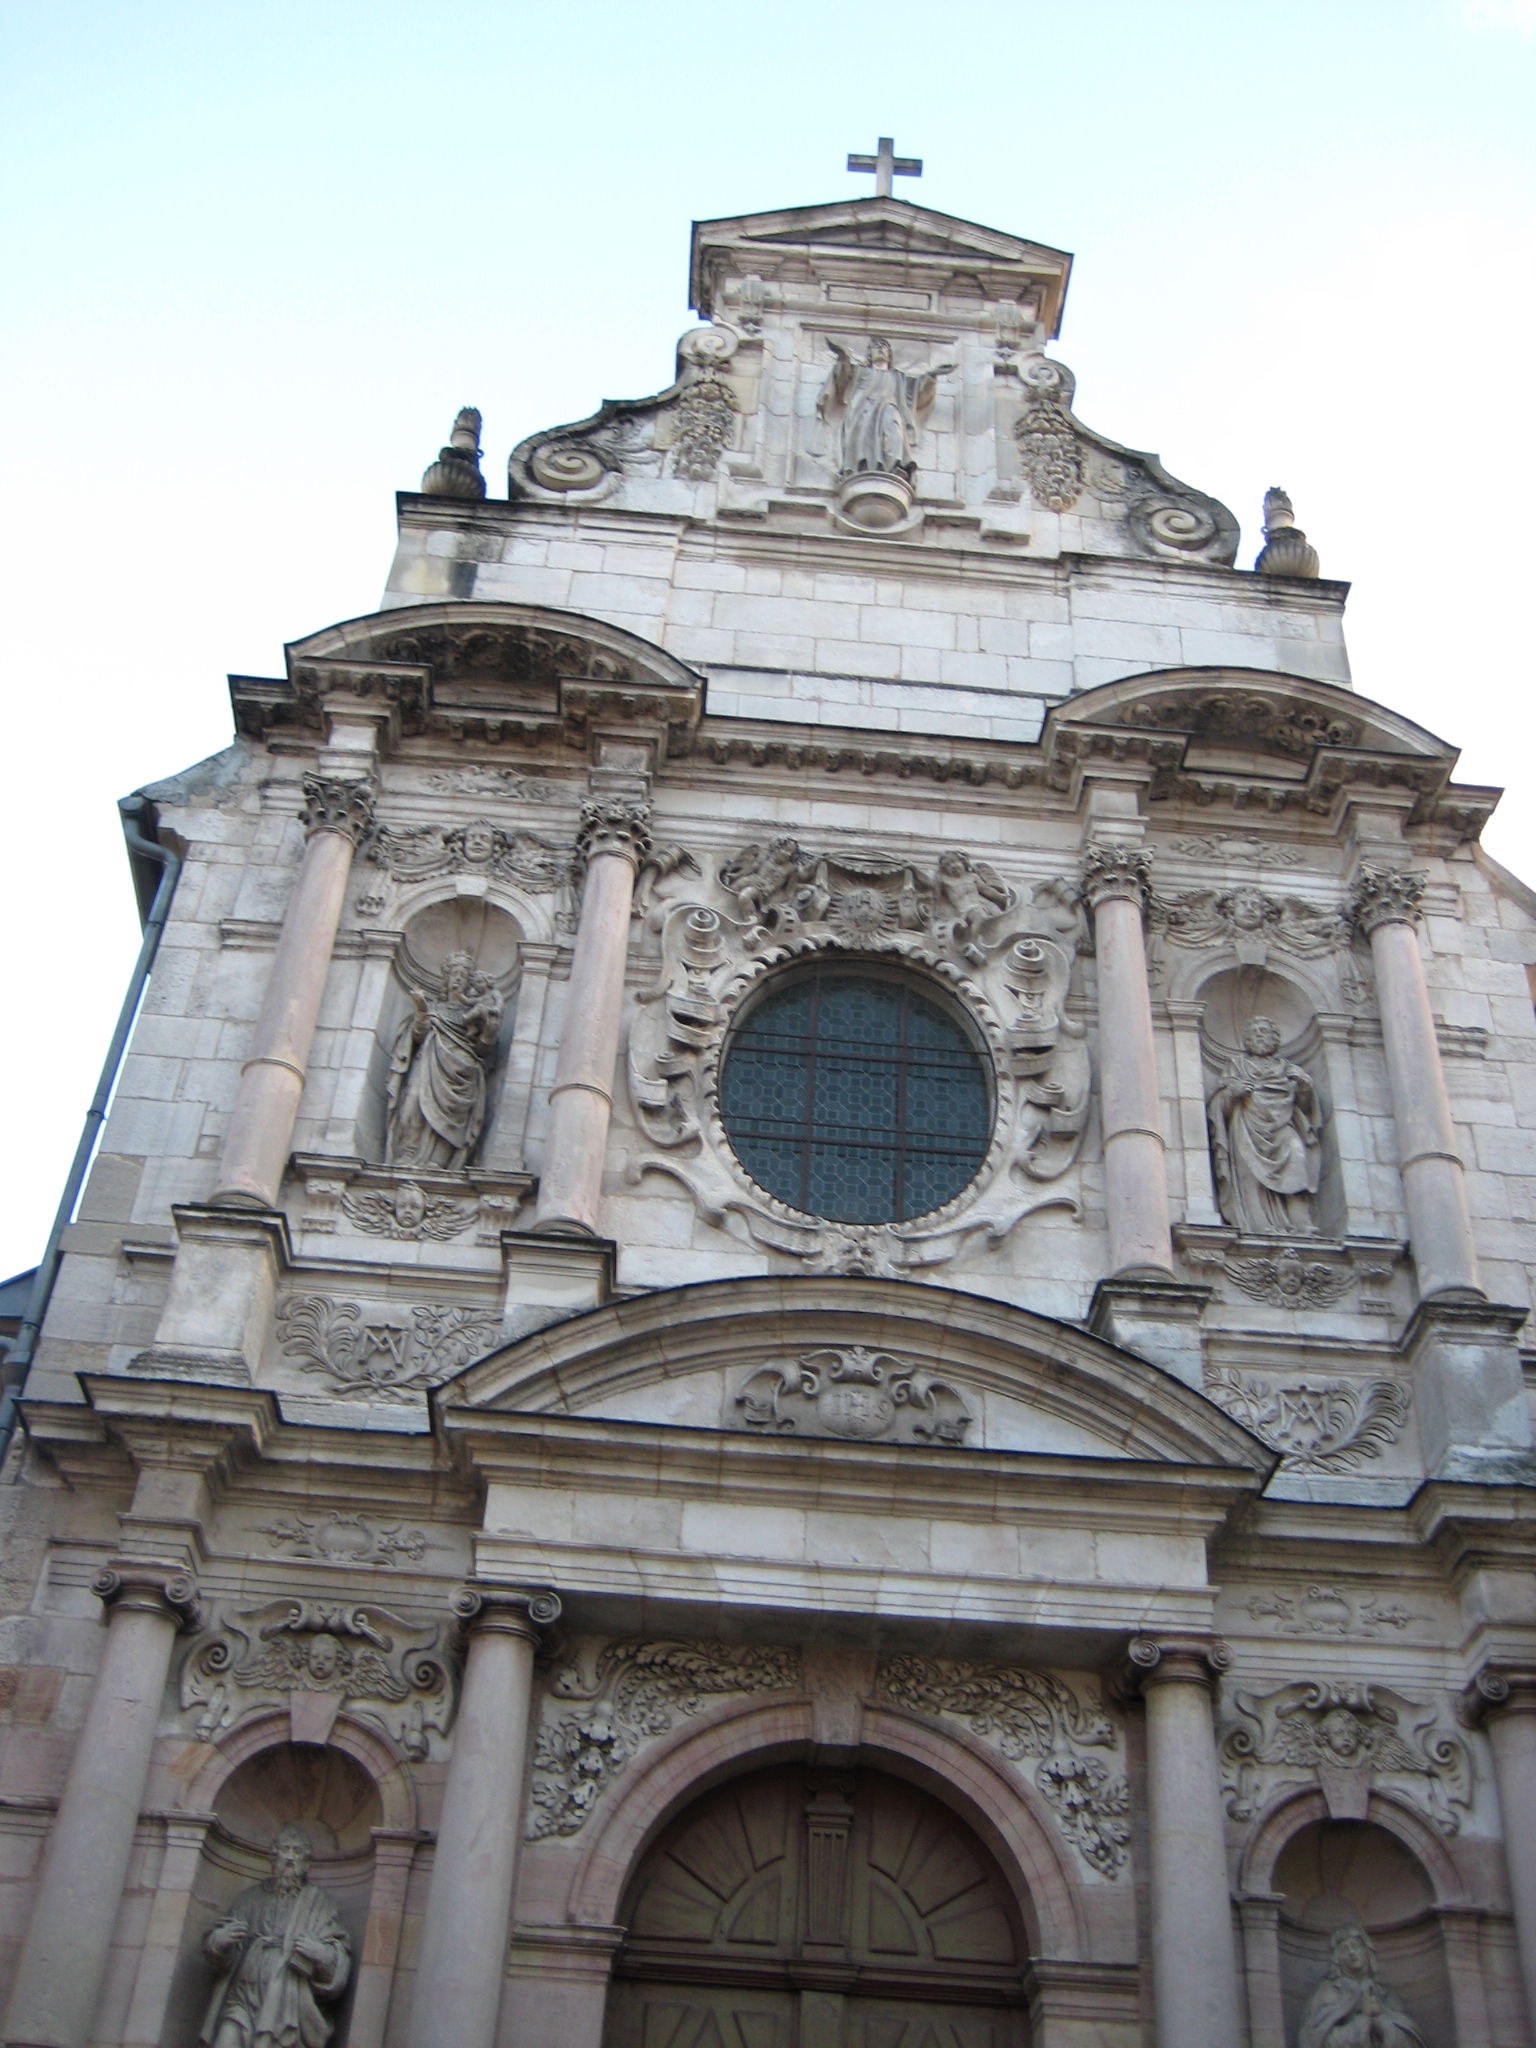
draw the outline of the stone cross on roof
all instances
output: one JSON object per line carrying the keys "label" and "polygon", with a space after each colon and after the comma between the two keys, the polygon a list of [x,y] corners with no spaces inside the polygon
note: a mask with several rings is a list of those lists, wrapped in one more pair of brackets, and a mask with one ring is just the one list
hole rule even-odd
{"label": "stone cross on roof", "polygon": [[893,177],[897,175],[920,176],[923,170],[922,159],[895,157],[893,139],[888,137],[880,137],[876,155],[848,154],[847,169],[851,172],[874,173],[876,179],[875,196],[892,196]]}

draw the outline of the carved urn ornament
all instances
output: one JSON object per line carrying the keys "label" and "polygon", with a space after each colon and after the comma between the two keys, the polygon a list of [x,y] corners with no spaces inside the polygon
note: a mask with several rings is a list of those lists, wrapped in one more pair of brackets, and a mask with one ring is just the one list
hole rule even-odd
{"label": "carved urn ornament", "polygon": [[480,465],[480,444],[481,414],[476,408],[465,407],[457,414],[448,444],[440,449],[438,457],[427,469],[422,477],[421,490],[424,495],[472,500],[485,498],[486,488]]}
{"label": "carved urn ornament", "polygon": [[1320,572],[1319,555],[1307,540],[1305,532],[1295,525],[1292,503],[1287,493],[1278,486],[1266,491],[1264,503],[1264,527],[1265,545],[1255,562],[1256,573],[1317,579]]}

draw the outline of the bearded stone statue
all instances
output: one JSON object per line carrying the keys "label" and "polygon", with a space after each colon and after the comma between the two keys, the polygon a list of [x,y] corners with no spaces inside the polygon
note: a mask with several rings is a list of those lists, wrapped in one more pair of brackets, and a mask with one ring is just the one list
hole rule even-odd
{"label": "bearded stone statue", "polygon": [[1370,1936],[1358,1924],[1336,1928],[1330,1943],[1330,1974],[1317,1986],[1304,2012],[1296,2048],[1425,2048],[1424,2037],[1392,1990],[1382,1982]]}
{"label": "bearded stone statue", "polygon": [[271,1877],[241,1891],[226,1917],[212,1928],[203,1942],[206,1959],[221,1972],[199,2038],[202,2048],[324,2048],[335,2028],[321,2007],[337,2000],[346,1986],[351,1962],[350,1942],[326,1894],[307,1880],[312,1851],[309,1836],[301,1826],[288,1825],[279,1832],[271,1847]]}

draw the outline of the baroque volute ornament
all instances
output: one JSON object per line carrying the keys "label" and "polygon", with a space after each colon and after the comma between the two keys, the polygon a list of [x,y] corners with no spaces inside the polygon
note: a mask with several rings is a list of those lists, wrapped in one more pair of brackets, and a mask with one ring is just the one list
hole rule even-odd
{"label": "baroque volute ornament", "polygon": [[1281,1056],[1279,1027],[1269,1017],[1255,1016],[1243,1027],[1241,1049],[1226,1056],[1224,1076],[1209,1096],[1207,1108],[1217,1193],[1225,1220],[1252,1234],[1314,1234],[1313,1200],[1319,1186],[1321,1114],[1316,1089],[1305,1069]]}
{"label": "baroque volute ornament", "polygon": [[1252,1820],[1267,1799],[1296,1786],[1319,1785],[1333,1818],[1364,1819],[1372,1785],[1378,1780],[1421,1805],[1444,1835],[1455,1836],[1472,1801],[1471,1757],[1461,1737],[1440,1729],[1438,1708],[1414,1702],[1387,1686],[1303,1680],[1261,1694],[1234,1688],[1231,1695],[1232,1714],[1221,1743],[1228,1812],[1236,1821]]}
{"label": "baroque volute ornament", "polygon": [[375,792],[372,782],[363,778],[345,779],[305,773],[302,784],[304,800],[300,815],[307,834],[333,832],[345,837],[355,846],[373,825]]}
{"label": "baroque volute ornament", "polygon": [[1078,501],[1084,486],[1082,451],[1070,412],[1076,380],[1066,366],[1041,357],[1023,373],[1027,399],[1014,429],[1022,469],[1035,500],[1055,512],[1067,511]]}
{"label": "baroque volute ornament", "polygon": [[1383,1981],[1371,1938],[1360,1925],[1349,1924],[1335,1928],[1330,1939],[1329,1973],[1314,1990],[1305,2009],[1297,2039],[1297,2048],[1425,2048],[1425,2037],[1408,2014],[1395,1992]]}
{"label": "baroque volute ornament", "polygon": [[421,490],[424,495],[471,500],[483,499],[487,489],[480,467],[480,446],[481,414],[476,408],[465,407],[457,414],[448,445],[444,446],[422,477]]}
{"label": "baroque volute ornament", "polygon": [[196,1735],[207,1742],[256,1704],[285,1704],[308,1732],[294,1739],[324,1742],[341,1706],[377,1722],[416,1759],[427,1756],[430,1734],[447,1732],[456,1702],[456,1676],[450,1650],[448,1620],[418,1624],[380,1605],[279,1598],[255,1607],[213,1614],[206,1629],[189,1645],[180,1678],[180,1707],[197,1711]]}
{"label": "baroque volute ornament", "polygon": [[1363,864],[1357,877],[1351,905],[1352,915],[1361,932],[1368,937],[1380,926],[1391,923],[1419,924],[1423,916],[1423,898],[1428,878],[1423,871]]}
{"label": "baroque volute ornament", "polygon": [[749,1374],[732,1400],[732,1420],[758,1432],[779,1435],[827,1436],[855,1440],[960,1445],[973,1418],[961,1392],[914,1362],[858,1345],[809,1353],[789,1366],[763,1365]]}
{"label": "baroque volute ornament", "polygon": [[445,958],[434,989],[411,988],[413,1011],[401,1024],[393,1044],[387,1098],[386,1164],[399,1167],[447,1170],[465,1167],[480,1136],[486,1113],[486,1064],[495,1046],[504,1010],[501,992],[467,952],[455,951]]}
{"label": "baroque volute ornament", "polygon": [[328,2009],[342,1996],[351,1968],[351,1943],[327,1894],[308,1879],[313,1847],[305,1829],[292,1823],[279,1831],[270,1849],[271,1877],[239,1892],[227,1914],[210,1929],[203,1942],[204,1957],[220,1974],[198,2038],[203,2048],[324,2048],[335,2028]]}

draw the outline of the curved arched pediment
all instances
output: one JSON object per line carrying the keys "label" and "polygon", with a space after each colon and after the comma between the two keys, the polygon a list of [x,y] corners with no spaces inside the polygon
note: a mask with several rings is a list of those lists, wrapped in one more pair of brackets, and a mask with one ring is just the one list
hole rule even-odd
{"label": "curved arched pediment", "polygon": [[665,728],[674,739],[693,731],[702,710],[704,681],[697,672],[649,640],[600,620],[534,605],[467,600],[414,604],[339,622],[286,647],[286,682],[236,676],[230,684],[240,730],[259,733],[280,722],[319,728],[323,697],[346,694],[388,705],[398,730],[539,740],[563,732],[577,738],[594,710]]}
{"label": "curved arched pediment", "polygon": [[1051,727],[1107,726],[1183,736],[1194,746],[1211,746],[1304,763],[1321,747],[1414,756],[1441,762],[1448,773],[1458,756],[1454,748],[1398,713],[1342,687],[1290,674],[1244,668],[1194,667],[1144,673],[1091,688],[1052,710]]}
{"label": "curved arched pediment", "polygon": [[440,1388],[436,1400],[449,1407],[867,1443],[900,1443],[1218,1466],[1267,1475],[1275,1462],[1272,1452],[1208,1400],[1161,1369],[1067,1324],[974,1294],[887,1280],[764,1277],[714,1282],[638,1296],[540,1330],[483,1359]]}

